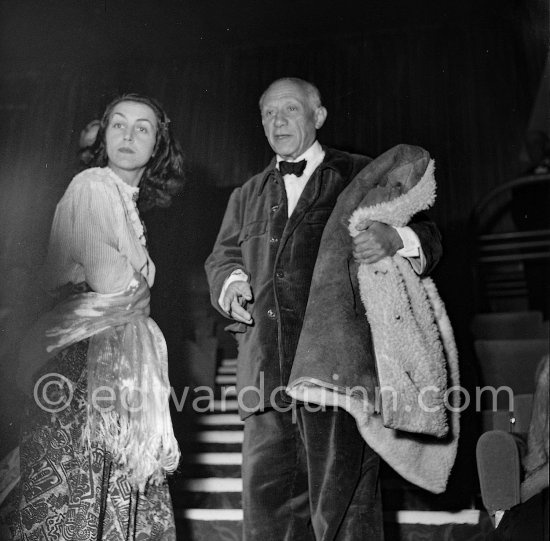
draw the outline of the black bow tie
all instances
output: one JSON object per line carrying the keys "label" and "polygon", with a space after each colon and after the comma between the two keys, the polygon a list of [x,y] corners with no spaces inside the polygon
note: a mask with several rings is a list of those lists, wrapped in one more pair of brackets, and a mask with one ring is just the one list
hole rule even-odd
{"label": "black bow tie", "polygon": [[293,174],[299,177],[303,174],[306,166],[306,160],[302,160],[298,162],[294,162],[280,161],[279,164],[279,168],[282,175]]}

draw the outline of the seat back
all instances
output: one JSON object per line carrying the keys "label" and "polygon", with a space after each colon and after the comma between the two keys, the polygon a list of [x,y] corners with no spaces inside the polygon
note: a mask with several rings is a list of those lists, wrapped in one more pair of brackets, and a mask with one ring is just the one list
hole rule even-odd
{"label": "seat back", "polygon": [[[476,355],[479,363],[480,375],[480,382],[482,387],[490,386],[490,390],[484,390],[481,394],[481,409],[501,409],[509,410],[511,406],[510,396],[521,394],[533,394],[535,389],[535,375],[537,366],[541,358],[549,351],[548,339],[525,339],[523,340],[476,340],[474,344]],[[496,395],[496,408],[493,402],[493,395]],[[495,391],[502,388],[498,393]]]}
{"label": "seat back", "polygon": [[471,331],[474,339],[518,339],[547,338],[549,331],[548,322],[544,323],[542,313],[538,311],[521,311],[517,312],[505,312],[479,313],[474,316],[471,323]]}
{"label": "seat back", "polygon": [[507,510],[520,503],[520,477],[521,473],[519,453],[514,436],[505,432],[497,430],[481,434],[476,447],[476,458],[482,498],[483,503],[489,514],[493,515],[497,512]]}
{"label": "seat back", "polygon": [[511,409],[498,409],[495,411],[488,409],[481,411],[481,429],[483,433],[492,430],[499,430],[525,436],[528,432],[533,405],[533,394],[522,394],[513,396],[513,401],[511,405]]}
{"label": "seat back", "polygon": [[[515,223],[513,208],[519,194],[528,190],[532,193],[545,195],[536,197],[530,212],[537,216],[544,216],[547,211],[548,202],[546,198],[547,188],[550,183],[550,174],[532,174],[499,184],[483,197],[474,207],[470,220],[470,227],[476,238],[471,244],[475,251],[472,256],[476,296],[475,302],[478,311],[485,310],[497,311],[502,310],[526,310],[529,305],[529,286],[526,279],[525,266],[534,261],[545,262],[550,258],[550,229],[544,220],[539,225],[531,222],[520,227],[509,227]],[[544,294],[539,285],[540,295]]]}

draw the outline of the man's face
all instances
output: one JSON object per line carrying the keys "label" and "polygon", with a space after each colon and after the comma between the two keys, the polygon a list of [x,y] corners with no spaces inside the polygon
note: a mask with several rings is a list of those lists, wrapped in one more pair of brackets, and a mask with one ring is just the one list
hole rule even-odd
{"label": "man's face", "polygon": [[322,107],[311,107],[306,91],[297,84],[291,81],[280,81],[273,84],[267,91],[261,104],[261,110],[262,122],[267,139],[274,152],[285,159],[294,159],[301,155],[312,145],[316,138],[316,130],[322,126],[326,116],[326,110]]}

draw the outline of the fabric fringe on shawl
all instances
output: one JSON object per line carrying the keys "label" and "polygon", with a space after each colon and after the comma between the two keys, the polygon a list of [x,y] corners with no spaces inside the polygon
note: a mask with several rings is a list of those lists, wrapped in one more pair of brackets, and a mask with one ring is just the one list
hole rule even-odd
{"label": "fabric fringe on shawl", "polygon": [[137,272],[127,290],[116,294],[83,293],[70,296],[41,318],[27,336],[20,353],[18,380],[23,388],[28,390],[32,381],[32,376],[49,359],[64,348],[90,337],[88,349],[88,414],[82,437],[83,446],[89,447],[93,441],[111,452],[116,462],[127,471],[132,485],[142,489],[146,482],[159,483],[165,474],[176,470],[179,461],[180,453],[173,431],[169,409],[170,387],[168,379],[167,350],[163,335],[153,320],[149,318],[149,289],[144,279]]}
{"label": "fabric fringe on shawl", "polygon": [[[420,279],[407,260],[397,255],[371,265],[360,264],[358,274],[361,297],[371,329],[380,387],[375,400],[357,387],[343,389],[332,382],[309,378],[294,382],[286,391],[294,398],[326,406],[336,405],[345,409],[355,417],[361,436],[388,464],[410,482],[435,493],[443,493],[456,456],[459,432],[458,395],[449,391],[459,386],[458,354],[450,321],[433,281],[429,278]],[[393,199],[357,209],[349,220],[350,234],[355,236],[373,220],[399,227],[406,225],[413,215],[430,207],[435,199],[434,161],[430,160],[421,179],[405,193],[391,192]]]}

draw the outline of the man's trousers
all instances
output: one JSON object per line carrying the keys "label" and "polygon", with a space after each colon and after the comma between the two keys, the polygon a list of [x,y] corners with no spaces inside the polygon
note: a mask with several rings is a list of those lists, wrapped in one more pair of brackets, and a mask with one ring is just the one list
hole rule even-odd
{"label": "man's trousers", "polygon": [[273,409],[251,415],[245,420],[242,475],[243,479],[244,541],[379,541],[383,539],[383,525],[379,481],[379,457],[364,441],[358,431],[354,418],[344,410],[329,408],[325,411],[315,411],[313,406],[300,406],[284,412]]}

